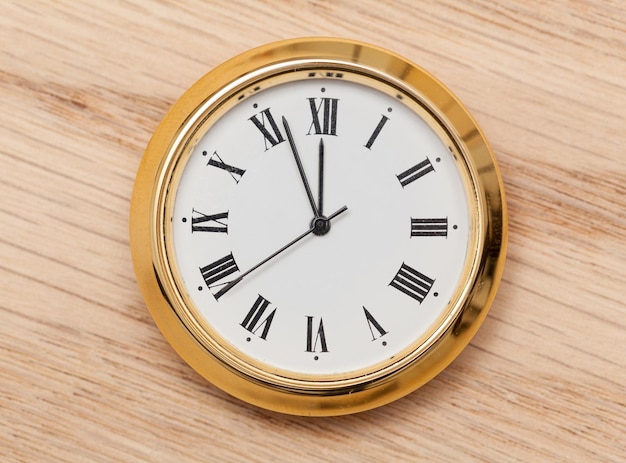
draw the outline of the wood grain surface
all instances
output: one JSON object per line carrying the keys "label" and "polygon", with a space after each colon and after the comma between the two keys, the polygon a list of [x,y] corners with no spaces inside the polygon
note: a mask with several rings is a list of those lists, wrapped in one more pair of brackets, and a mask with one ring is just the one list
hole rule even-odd
{"label": "wood grain surface", "polygon": [[[495,1],[288,0],[272,1],[56,1],[4,0],[0,9],[0,462],[270,462],[528,461],[626,462],[626,3],[621,0]],[[488,318],[470,345],[450,367],[420,390],[388,406],[352,416],[316,419],[285,416],[255,408],[226,395],[202,379],[175,354],[151,320],[136,284],[129,251],[128,214],[134,176],[146,144],[168,107],[197,79],[224,60],[251,47],[285,38],[316,35],[338,36],[366,41],[395,51],[422,65],[449,86],[475,116],[496,152],[506,186],[510,218],[509,254],[502,285]]]}

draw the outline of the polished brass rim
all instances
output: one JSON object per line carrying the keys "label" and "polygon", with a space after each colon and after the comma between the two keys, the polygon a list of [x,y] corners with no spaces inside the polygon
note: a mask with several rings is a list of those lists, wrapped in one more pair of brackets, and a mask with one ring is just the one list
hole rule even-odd
{"label": "polished brass rim", "polygon": [[[155,133],[147,149],[138,173],[131,208],[131,244],[137,276],[149,309],[158,326],[179,354],[203,376],[235,396],[264,407],[295,414],[337,414],[358,411],[383,404],[410,392],[433,377],[455,358],[479,327],[495,295],[503,267],[506,241],[506,215],[502,184],[494,158],[479,128],[457,99],[431,75],[399,56],[369,45],[338,39],[300,39],[271,44],[245,53],[221,65],[192,86],[171,109]],[[459,287],[454,301],[442,317],[438,326],[400,355],[397,360],[351,374],[332,377],[307,376],[268,370],[267,366],[241,355],[202,321],[182,286],[170,249],[167,210],[171,207],[178,180],[191,150],[215,119],[258,86],[268,87],[297,79],[299,74],[312,70],[341,70],[354,80],[387,92],[395,91],[408,96],[422,116],[453,149],[470,199],[469,209],[474,220],[464,275],[466,283]]]}

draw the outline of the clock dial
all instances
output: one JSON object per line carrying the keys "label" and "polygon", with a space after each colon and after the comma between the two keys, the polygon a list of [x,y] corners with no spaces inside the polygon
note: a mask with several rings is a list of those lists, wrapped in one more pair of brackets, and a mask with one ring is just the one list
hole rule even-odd
{"label": "clock dial", "polygon": [[502,183],[492,154],[479,128],[459,101],[429,73],[393,53],[365,44],[340,39],[310,38],[284,41],[250,50],[219,66],[193,85],[166,115],[150,141],[137,174],[131,207],[131,247],[139,285],[155,322],[178,353],[200,374],[230,394],[262,407],[293,414],[326,415],[351,413],[383,405],[408,393],[430,380],[455,358],[479,328],[493,300],[503,269],[506,239],[506,215]]}
{"label": "clock dial", "polygon": [[177,185],[175,199],[170,209],[173,256],[185,289],[202,322],[237,351],[269,367],[297,374],[324,375],[345,375],[390,361],[431,333],[441,318],[446,316],[466,273],[471,227],[468,192],[462,177],[467,175],[451,139],[433,129],[435,119],[405,103],[409,97],[391,88],[378,89],[368,80],[353,81],[344,73],[339,77],[327,78],[308,72],[294,80],[262,88],[238,102],[209,127],[189,155]]}

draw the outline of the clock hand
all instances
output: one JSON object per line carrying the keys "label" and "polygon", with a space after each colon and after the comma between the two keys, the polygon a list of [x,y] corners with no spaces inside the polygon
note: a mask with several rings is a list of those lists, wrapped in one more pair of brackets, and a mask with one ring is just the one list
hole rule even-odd
{"label": "clock hand", "polygon": [[315,217],[320,217],[320,214],[314,200],[304,169],[302,165],[301,160],[299,155],[290,129],[287,120],[283,115],[282,120],[289,143],[297,165],[301,178],[305,188],[306,192],[308,198]]}
{"label": "clock hand", "polygon": [[323,138],[320,138],[319,151],[319,159],[318,182],[318,214],[323,217],[323,184],[324,162],[324,147]]}
{"label": "clock hand", "polygon": [[286,250],[304,238],[320,228],[329,228],[329,222],[331,220],[347,210],[347,206],[344,206],[326,218],[321,218],[319,217],[313,220],[309,229],[255,265],[250,268],[235,279],[229,282],[219,291],[214,295],[217,300],[220,297],[240,282],[249,274]]}

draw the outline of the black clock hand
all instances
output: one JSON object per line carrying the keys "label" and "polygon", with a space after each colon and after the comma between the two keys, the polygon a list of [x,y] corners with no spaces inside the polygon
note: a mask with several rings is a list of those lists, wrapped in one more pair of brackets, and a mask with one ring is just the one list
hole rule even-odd
{"label": "black clock hand", "polygon": [[318,214],[323,217],[323,196],[324,188],[323,190],[324,158],[324,148],[323,139],[320,139],[319,149],[319,153],[318,188]]}
{"label": "black clock hand", "polygon": [[299,155],[290,129],[287,120],[283,115],[282,120],[289,143],[297,165],[301,178],[305,188],[306,192],[308,198],[315,217],[319,217],[320,214],[314,200],[304,169],[302,165],[301,160]]}
{"label": "black clock hand", "polygon": [[327,227],[327,223],[331,220],[347,210],[347,206],[344,206],[332,214],[327,218],[320,218],[314,219],[309,229],[270,255],[243,273],[235,279],[229,282],[220,290],[214,295],[217,300],[224,294],[240,282],[249,274],[286,250],[321,227]]}

